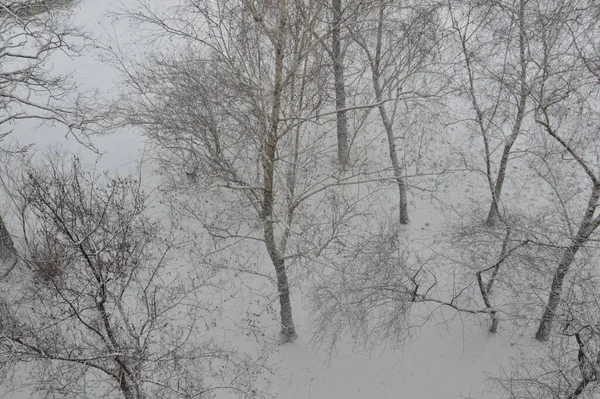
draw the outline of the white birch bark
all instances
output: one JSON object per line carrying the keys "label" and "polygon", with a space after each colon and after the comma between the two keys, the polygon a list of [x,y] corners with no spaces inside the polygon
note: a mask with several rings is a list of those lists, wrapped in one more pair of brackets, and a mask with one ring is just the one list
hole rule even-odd
{"label": "white birch bark", "polygon": [[346,95],[344,71],[344,62],[341,47],[342,0],[332,0],[333,23],[332,30],[332,56],[336,102],[336,123],[338,151],[338,160],[343,167],[347,164],[349,155],[348,140],[348,129],[346,103]]}

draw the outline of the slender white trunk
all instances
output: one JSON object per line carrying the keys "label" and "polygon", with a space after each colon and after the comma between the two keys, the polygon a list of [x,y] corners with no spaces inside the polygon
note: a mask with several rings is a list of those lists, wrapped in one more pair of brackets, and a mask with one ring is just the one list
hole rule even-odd
{"label": "slender white trunk", "polygon": [[[346,96],[344,70],[343,55],[341,49],[341,30],[340,26],[342,22],[342,0],[332,0],[333,23],[332,32],[332,56],[334,79],[336,102],[336,110],[342,110],[346,109]],[[338,159],[342,166],[347,165],[349,153],[348,142],[347,111],[338,111],[336,115],[337,119],[337,129]]]}
{"label": "slender white trunk", "polygon": [[377,39],[374,59],[371,60],[372,78],[376,101],[380,104],[378,108],[384,129],[385,129],[388,143],[389,154],[392,165],[395,180],[398,188],[399,196],[399,219],[401,224],[408,224],[409,222],[406,187],[403,168],[400,164],[398,158],[392,121],[389,118],[383,100],[383,94],[380,82],[380,65],[382,54],[381,50],[383,38],[383,22],[385,14],[385,8],[383,2],[380,6],[377,33]]}
{"label": "slender white trunk", "polygon": [[[388,143],[389,153],[392,165],[395,180],[398,188],[399,196],[399,216],[401,224],[408,224],[409,222],[406,186],[403,174],[403,170],[398,159],[396,148],[393,126],[388,117],[385,107],[381,104],[378,108],[386,132]],[[378,96],[377,101],[381,101]]]}
{"label": "slender white trunk", "polygon": [[519,42],[520,74],[519,80],[520,88],[520,93],[517,108],[517,113],[511,134],[505,144],[497,177],[492,190],[492,201],[486,222],[489,226],[494,225],[499,216],[499,203],[501,196],[511,150],[521,130],[522,122],[524,117],[528,94],[527,84],[526,80],[527,76],[526,44],[525,21],[525,0],[520,0],[518,19],[519,29]]}
{"label": "slender white trunk", "polygon": [[576,235],[572,240],[571,245],[565,249],[560,262],[554,274],[551,286],[549,297],[536,334],[536,339],[540,341],[547,341],[550,335],[552,328],[552,324],[560,302],[564,280],[574,260],[577,253],[587,242],[592,234],[600,223],[600,217],[594,218],[594,212],[600,197],[600,185],[595,185],[592,191],[582,222]]}
{"label": "slender white trunk", "polygon": [[275,268],[280,305],[281,327],[281,337],[284,342],[291,342],[297,337],[293,321],[288,279],[284,261],[277,247],[275,232],[273,208],[274,204],[274,193],[276,150],[278,139],[279,119],[281,104],[283,77],[286,18],[286,0],[279,0],[279,22],[275,52],[275,72],[272,99],[270,126],[268,130],[264,135],[262,148],[263,188],[262,214],[264,238],[269,256]]}

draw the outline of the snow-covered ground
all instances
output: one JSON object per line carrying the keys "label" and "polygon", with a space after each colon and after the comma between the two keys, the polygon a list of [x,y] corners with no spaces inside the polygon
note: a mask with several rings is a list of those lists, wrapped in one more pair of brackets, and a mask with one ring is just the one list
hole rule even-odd
{"label": "snow-covered ground", "polygon": [[[498,394],[490,390],[489,377],[499,375],[502,369],[508,369],[534,346],[530,331],[508,332],[502,329],[495,336],[487,333],[487,319],[462,316],[450,310],[437,309],[424,325],[412,329],[406,341],[398,345],[383,342],[363,350],[354,347],[351,342],[344,341],[332,352],[326,347],[320,347],[311,342],[312,333],[310,307],[303,293],[310,289],[306,280],[295,287],[292,298],[299,338],[293,344],[279,345],[275,339],[259,341],[268,346],[270,370],[274,373],[265,373],[265,389],[273,398],[282,399],[312,398],[317,399],[409,398],[426,399],[479,398],[494,399]],[[98,161],[99,168],[126,173],[134,171],[146,153],[144,139],[135,132],[125,129],[109,135],[92,137],[93,143],[102,155],[98,155],[84,148],[70,136],[65,137],[61,126],[38,126],[33,123],[25,122],[19,124],[11,138],[23,145],[34,144],[34,149],[41,150],[48,146],[59,145],[89,161]],[[71,59],[57,55],[54,68],[67,72],[73,71],[81,88],[99,89],[102,94],[110,96],[118,86],[119,74],[110,66],[102,62],[95,48],[88,48],[82,57]],[[74,5],[75,19],[102,43],[109,45],[112,40],[127,38],[128,21],[116,21],[105,14],[119,6],[119,1],[81,0]],[[411,226],[404,232],[412,239],[429,236],[444,229],[445,221],[440,212],[439,203],[426,194],[420,198],[413,192],[411,207]],[[465,184],[443,198],[446,204],[472,196],[478,196],[478,183],[471,183],[472,176],[463,176]],[[28,398],[27,392],[14,393],[0,394],[1,398],[14,399]],[[252,352],[257,341],[247,340],[243,349]],[[267,330],[275,338],[276,320]],[[149,176],[153,170],[150,164],[146,171]],[[237,318],[235,312],[228,317]]]}

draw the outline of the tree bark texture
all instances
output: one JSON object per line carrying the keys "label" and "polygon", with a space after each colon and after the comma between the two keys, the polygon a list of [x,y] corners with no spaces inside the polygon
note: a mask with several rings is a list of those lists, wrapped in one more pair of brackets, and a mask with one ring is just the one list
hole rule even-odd
{"label": "tree bark texture", "polygon": [[275,53],[275,68],[270,125],[268,131],[264,133],[263,144],[262,164],[263,174],[263,190],[262,213],[264,236],[268,253],[275,268],[280,305],[281,325],[281,337],[284,342],[291,342],[297,337],[293,321],[288,279],[284,261],[278,250],[275,235],[275,223],[273,214],[275,173],[276,149],[278,139],[279,119],[281,104],[284,60],[284,55],[286,20],[286,0],[279,0],[279,20]]}
{"label": "tree bark texture", "polygon": [[398,187],[399,197],[399,222],[404,225],[409,223],[406,186],[403,174],[403,170],[398,159],[392,122],[388,116],[385,106],[382,102],[383,100],[383,92],[380,82],[380,63],[382,58],[383,24],[385,8],[382,2],[379,12],[379,18],[377,30],[377,39],[374,59],[371,63],[373,86],[376,100],[379,104],[378,108],[386,133],[388,144],[389,154],[392,165],[395,180]]}
{"label": "tree bark texture", "polygon": [[600,216],[594,219],[594,213],[600,197],[600,186],[595,186],[592,191],[584,216],[577,233],[568,248],[566,248],[562,256],[559,264],[555,271],[551,285],[549,297],[537,331],[535,336],[538,341],[547,341],[550,335],[552,328],[552,324],[560,302],[564,280],[574,260],[577,253],[587,242],[592,233],[593,233],[600,223]]}
{"label": "tree bark texture", "polygon": [[519,29],[519,46],[520,74],[519,81],[520,87],[519,100],[517,106],[517,112],[512,131],[505,144],[497,177],[492,192],[492,201],[486,222],[490,226],[494,225],[499,216],[499,202],[500,200],[511,150],[521,130],[522,122],[524,117],[528,94],[526,83],[527,75],[526,44],[525,19],[525,0],[520,0],[518,19]]}
{"label": "tree bark texture", "polygon": [[403,169],[400,165],[397,154],[396,149],[394,133],[392,124],[388,117],[384,106],[380,104],[379,110],[386,133],[388,142],[389,153],[392,165],[395,180],[398,187],[399,197],[399,202],[400,224],[408,224],[409,222],[406,186],[403,174]]}
{"label": "tree bark texture", "polygon": [[0,260],[6,261],[14,258],[16,254],[14,244],[12,238],[7,229],[5,225],[2,217],[0,215]]}
{"label": "tree bark texture", "polygon": [[332,0],[333,21],[332,32],[332,56],[336,102],[337,131],[338,159],[341,165],[344,166],[347,164],[349,155],[348,140],[348,130],[346,104],[346,96],[343,57],[341,46],[341,34],[342,12],[342,0]]}

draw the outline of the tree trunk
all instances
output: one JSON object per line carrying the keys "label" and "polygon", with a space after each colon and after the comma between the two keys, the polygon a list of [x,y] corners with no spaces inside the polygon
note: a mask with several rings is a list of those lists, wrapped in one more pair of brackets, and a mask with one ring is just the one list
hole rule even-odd
{"label": "tree trunk", "polygon": [[511,149],[518,134],[519,133],[513,133],[509,138],[504,148],[496,181],[493,188],[492,195],[492,200],[486,221],[487,226],[493,226],[499,217],[499,203],[505,178],[506,171]]}
{"label": "tree trunk", "polygon": [[399,164],[396,148],[392,121],[389,118],[385,106],[382,102],[383,96],[380,80],[380,64],[382,56],[383,28],[383,23],[385,12],[384,2],[381,2],[379,12],[379,21],[377,29],[377,39],[374,59],[370,60],[371,65],[373,86],[376,100],[379,104],[378,108],[382,122],[386,131],[390,158],[392,165],[394,176],[398,187],[399,197],[399,216],[400,224],[409,224],[406,187],[403,174],[403,169]]}
{"label": "tree trunk", "polygon": [[119,386],[124,398],[125,399],[137,399],[127,380],[126,373],[122,370],[120,370],[118,375],[119,379]]}
{"label": "tree trunk", "polygon": [[486,222],[487,225],[492,226],[499,216],[499,203],[505,178],[508,163],[511,150],[520,132],[522,123],[524,116],[528,93],[526,84],[527,74],[526,45],[525,18],[525,0],[520,1],[518,20],[519,28],[519,42],[520,74],[519,80],[520,88],[520,95],[517,107],[517,113],[511,134],[505,144],[497,177],[492,193],[492,201]]}
{"label": "tree trunk", "polygon": [[552,323],[561,298],[563,283],[565,277],[572,264],[576,254],[580,248],[587,240],[582,238],[578,240],[576,239],[573,244],[566,249],[559,265],[556,270],[552,281],[549,298],[547,303],[537,331],[535,336],[538,341],[547,341],[550,335],[552,327]]}
{"label": "tree trunk", "polygon": [[279,22],[275,52],[275,71],[272,100],[272,104],[269,129],[264,134],[262,150],[263,188],[263,196],[261,218],[263,222],[263,231],[267,250],[275,268],[277,281],[277,287],[280,299],[281,335],[283,342],[291,342],[297,337],[292,316],[291,304],[287,274],[284,261],[278,250],[276,242],[273,210],[275,198],[274,193],[276,150],[278,140],[279,118],[281,103],[283,75],[286,20],[286,0],[279,0]]}
{"label": "tree trunk", "polygon": [[342,0],[332,0],[333,21],[332,34],[332,55],[336,102],[337,132],[338,154],[338,159],[342,166],[347,165],[349,153],[348,144],[348,136],[346,102],[346,97],[344,71],[343,58],[341,47],[341,30],[340,26],[342,21]]}
{"label": "tree trunk", "polygon": [[593,381],[585,378],[578,384],[578,385],[574,391],[569,397],[568,399],[577,399],[588,385]]}
{"label": "tree trunk", "polygon": [[14,259],[16,254],[13,241],[5,225],[2,217],[0,217],[0,260],[5,261]]}
{"label": "tree trunk", "polygon": [[392,165],[394,176],[398,187],[399,197],[399,202],[400,224],[408,224],[409,222],[407,200],[406,185],[404,181],[403,169],[400,165],[397,155],[393,127],[388,117],[384,106],[380,104],[379,110],[386,133],[388,142],[389,153]]}
{"label": "tree trunk", "polygon": [[560,262],[553,277],[549,297],[537,331],[535,336],[538,341],[547,341],[550,335],[552,327],[552,323],[560,302],[563,284],[564,279],[572,264],[579,249],[586,244],[591,235],[600,223],[600,216],[594,219],[594,213],[600,197],[600,186],[596,185],[593,189],[582,221],[578,231],[571,244],[564,252]]}
{"label": "tree trunk", "polygon": [[[478,272],[476,275],[481,294],[487,309],[492,308],[491,303],[489,299],[489,293],[484,285],[482,276],[482,272]],[[489,332],[493,334],[497,333],[499,321],[497,317],[497,312],[494,310],[490,312],[491,324]]]}
{"label": "tree trunk", "polygon": [[277,275],[277,283],[279,295],[281,324],[281,330],[280,334],[283,342],[291,342],[297,338],[294,322],[293,321],[291,303],[287,273],[285,267],[285,263],[283,259],[276,259],[274,263]]}

